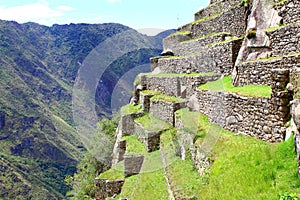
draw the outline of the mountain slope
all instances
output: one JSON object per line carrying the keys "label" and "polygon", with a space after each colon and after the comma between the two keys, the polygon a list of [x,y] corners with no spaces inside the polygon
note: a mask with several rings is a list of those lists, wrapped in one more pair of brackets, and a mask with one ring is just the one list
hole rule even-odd
{"label": "mountain slope", "polygon": [[[77,164],[84,152],[84,148],[74,127],[72,116],[72,88],[79,68],[87,55],[102,42],[115,35],[131,29],[119,24],[82,24],[56,25],[48,27],[33,23],[21,24],[0,20],[0,140],[1,155],[0,166],[0,197],[7,198],[14,198],[18,197],[33,198],[38,194],[39,199],[61,199],[68,189],[63,180],[65,176],[75,172]],[[162,47],[155,42],[158,38],[143,36],[149,48],[159,51]],[[109,107],[105,112],[110,113]],[[109,93],[112,88],[108,87]],[[136,32],[137,35],[142,35]]]}

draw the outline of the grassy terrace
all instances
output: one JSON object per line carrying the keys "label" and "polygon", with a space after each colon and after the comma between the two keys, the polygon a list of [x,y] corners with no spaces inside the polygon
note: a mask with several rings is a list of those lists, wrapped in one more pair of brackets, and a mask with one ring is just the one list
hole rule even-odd
{"label": "grassy terrace", "polygon": [[[288,141],[278,144],[272,144],[250,137],[246,137],[241,135],[237,136],[232,133],[219,127],[220,136],[211,153],[211,158],[214,162],[208,179],[208,183],[198,190],[198,195],[200,199],[279,199],[279,196],[285,193],[292,193],[300,195],[300,180],[297,174],[297,166],[296,155],[294,150],[293,137]],[[217,125],[208,123],[208,120],[201,120],[201,124],[205,124],[210,128]]]}
{"label": "grassy terrace", "polygon": [[171,128],[171,125],[168,123],[156,118],[149,115],[150,114],[146,114],[143,116],[135,119],[135,123],[136,122],[140,124],[146,129],[149,131],[158,131],[165,130]]}
{"label": "grassy terrace", "polygon": [[242,40],[244,36],[240,37],[230,37],[229,39],[222,41],[217,42],[210,44],[206,45],[210,47],[215,46],[221,44],[223,44],[238,40]]}
{"label": "grassy terrace", "polygon": [[[212,150],[209,154],[210,159],[213,163],[209,176],[205,177],[199,178],[193,169],[189,160],[183,161],[178,160],[172,163],[168,168],[168,173],[175,185],[182,189],[181,193],[187,196],[195,194],[200,199],[278,199],[282,195],[286,193],[300,195],[300,180],[297,174],[297,166],[296,155],[294,150],[293,137],[288,141],[278,144],[272,144],[250,137],[246,137],[242,135],[237,135],[218,126],[210,123],[205,115],[199,114],[199,129],[206,133],[204,135],[213,135],[217,138]],[[182,110],[181,116],[191,116],[196,115],[186,110]]]}
{"label": "grassy terrace", "polygon": [[142,109],[141,105],[137,105],[135,106],[131,104],[130,104],[123,106],[121,109],[121,114],[125,115],[128,114],[136,113],[141,111]]}
{"label": "grassy terrace", "polygon": [[126,154],[132,155],[139,154],[146,154],[147,152],[144,146],[138,139],[135,135],[130,135],[132,136],[125,136],[121,139],[126,140]]}
{"label": "grassy terrace", "polygon": [[207,16],[198,20],[195,21],[190,24],[194,25],[202,22],[216,18],[222,15],[224,13],[219,13],[217,14],[216,14],[212,16]]}
{"label": "grassy terrace", "polygon": [[171,37],[177,35],[188,35],[192,33],[189,31],[178,31],[174,33],[173,33],[167,37]]}
{"label": "grassy terrace", "polygon": [[98,178],[101,178],[111,180],[123,180],[125,179],[124,172],[124,161],[122,161],[112,168],[99,175]]}
{"label": "grassy terrace", "polygon": [[208,90],[213,92],[220,91],[224,91],[232,93],[236,93],[243,96],[256,97],[261,97],[270,98],[271,92],[271,87],[266,85],[250,85],[239,87],[234,87],[232,84],[232,78],[228,76],[213,82],[209,82],[203,85],[199,86],[200,91],[201,90]]}
{"label": "grassy terrace", "polygon": [[161,158],[160,151],[154,151],[156,152],[148,153],[145,158],[142,168],[142,172],[138,175],[133,176],[126,179],[120,197],[128,197],[132,200],[141,200],[139,199],[152,200],[157,199],[164,200],[168,200],[168,194],[162,166],[162,162]]}

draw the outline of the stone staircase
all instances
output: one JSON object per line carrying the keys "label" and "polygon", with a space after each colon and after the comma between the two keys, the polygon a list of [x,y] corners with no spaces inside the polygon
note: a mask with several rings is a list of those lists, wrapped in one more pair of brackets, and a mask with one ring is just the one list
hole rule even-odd
{"label": "stone staircase", "polygon": [[[271,142],[279,142],[284,140],[286,129],[285,125],[290,118],[290,103],[293,93],[297,91],[297,77],[300,60],[300,20],[299,1],[288,0],[278,3],[274,2],[266,13],[277,13],[284,25],[277,24],[274,28],[274,22],[268,24],[262,32],[262,27],[252,27],[251,22],[253,16],[249,14],[249,5],[241,4],[240,0],[224,0],[216,1],[212,0],[210,6],[195,13],[195,21],[179,28],[177,32],[164,39],[164,49],[173,55],[159,56],[151,59],[151,73],[141,74],[137,77],[134,101],[137,105],[122,114],[118,129],[118,135],[114,150],[113,165],[124,162],[124,172],[126,177],[139,173],[143,168],[144,156],[148,154],[127,155],[125,136],[134,135],[148,153],[160,151],[162,165],[170,199],[195,199],[196,197],[182,196],[180,191],[172,183],[172,179],[168,170],[169,163],[173,162],[174,157],[185,159],[187,148],[191,154],[191,158],[200,175],[209,169],[210,164],[205,154],[196,147],[193,134],[186,134],[187,129],[194,131],[196,128],[190,128],[178,114],[183,111],[189,113],[185,118],[193,119],[191,110],[207,115],[210,121],[236,133],[254,137]],[[213,82],[232,74],[233,83],[237,86],[251,85],[269,85],[272,89],[270,97],[251,97],[219,90],[215,91],[199,89],[200,86],[209,82]],[[167,145],[162,141],[166,131],[176,128],[178,136],[176,144],[172,142]],[[262,6],[258,1],[253,0],[254,11]],[[115,184],[120,187],[120,179]],[[110,195],[103,196],[99,199],[104,199]],[[97,183],[106,181],[99,179]],[[177,150],[173,148],[177,145]]]}

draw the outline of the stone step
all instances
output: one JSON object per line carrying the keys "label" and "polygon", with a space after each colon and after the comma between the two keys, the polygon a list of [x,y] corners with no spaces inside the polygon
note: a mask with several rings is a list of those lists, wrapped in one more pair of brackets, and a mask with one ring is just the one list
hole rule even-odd
{"label": "stone step", "polygon": [[240,63],[237,67],[236,65],[237,77],[235,83],[235,84],[240,86],[252,84],[259,85],[272,85],[273,83],[273,78],[274,70],[277,69],[283,69],[292,70],[297,67],[297,66],[300,61],[300,54],[291,54],[293,55],[288,55],[281,57],[276,57],[265,60],[265,59]]}
{"label": "stone step", "polygon": [[295,24],[290,24],[285,26],[274,28],[272,28],[266,31],[266,34],[269,36],[271,44],[272,51],[272,55],[275,56],[279,56],[297,53],[300,52],[300,23],[293,23]]}
{"label": "stone step", "polygon": [[299,23],[300,23],[300,1],[298,0],[290,0],[282,1],[277,0],[277,2],[274,6],[275,9],[282,18],[282,24]]}
{"label": "stone step", "polygon": [[194,16],[195,20],[196,21],[208,16],[212,16],[217,14],[220,13],[230,10],[230,8],[234,7],[242,2],[239,0],[224,0],[222,1],[217,1],[213,3],[211,1],[211,4],[207,7],[203,9],[202,9],[196,13],[195,14]]}
{"label": "stone step", "polygon": [[205,46],[214,43],[224,41],[226,40],[226,38],[231,36],[230,33],[220,32],[222,33],[214,33],[194,39],[190,39],[189,35],[189,39],[185,38],[185,40],[181,40],[175,39],[172,35],[164,39],[163,42],[164,50],[171,50],[174,54],[176,56],[185,56],[190,55],[196,53],[205,52],[206,50]]}
{"label": "stone step", "polygon": [[[136,135],[138,139],[145,147],[147,152],[151,152],[159,149],[160,137],[160,136],[162,132],[171,128],[171,125],[161,118],[158,117],[150,112],[150,116],[148,113],[142,116],[135,119],[134,120],[135,124],[133,132],[135,136]],[[151,104],[150,106],[150,111],[151,109]]]}
{"label": "stone step", "polygon": [[175,112],[178,110],[187,106],[187,99],[180,98],[163,94],[159,94],[154,96],[150,99],[150,104],[149,115],[153,117],[157,118],[163,121],[167,122],[173,126],[175,125]]}
{"label": "stone step", "polygon": [[[210,72],[209,73],[205,73],[183,74],[153,74],[143,75],[146,76],[142,78],[143,82],[143,87],[144,85],[147,90],[156,90],[166,95],[178,97],[183,98],[189,98],[194,92],[195,88],[210,81],[214,81],[220,78],[221,76]],[[142,93],[140,99],[145,99],[144,95],[148,95]]]}
{"label": "stone step", "polygon": [[179,74],[193,72],[197,73],[208,72],[213,72],[217,74],[231,75],[232,70],[236,60],[239,50],[241,46],[242,38],[230,38],[230,39],[223,41],[211,44],[205,46],[205,51],[199,54],[195,54],[184,56],[162,57],[156,57],[151,59],[151,70],[160,73],[164,73]]}
{"label": "stone step", "polygon": [[245,19],[244,10],[245,12],[244,6],[239,5],[227,11],[211,16],[203,18],[199,20],[195,21],[188,27],[187,25],[182,27],[183,28],[179,28],[179,31],[181,31],[188,28],[191,32],[192,36],[192,38],[196,38],[207,35],[211,33],[220,32],[228,32],[232,34],[232,36],[236,36],[238,37],[242,36],[245,32]]}

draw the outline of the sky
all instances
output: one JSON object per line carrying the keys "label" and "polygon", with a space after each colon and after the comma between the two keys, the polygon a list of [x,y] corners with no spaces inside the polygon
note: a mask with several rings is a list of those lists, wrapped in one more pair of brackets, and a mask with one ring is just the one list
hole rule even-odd
{"label": "sky", "polygon": [[20,23],[33,22],[49,26],[56,24],[83,23],[92,23],[94,24],[115,22],[123,24],[135,29],[153,28],[166,29],[177,28],[194,20],[193,14],[202,8],[206,7],[209,3],[209,0],[0,0],[0,19],[5,20],[13,20]]}

